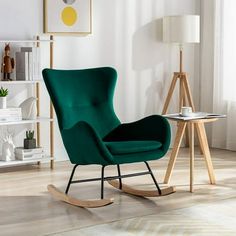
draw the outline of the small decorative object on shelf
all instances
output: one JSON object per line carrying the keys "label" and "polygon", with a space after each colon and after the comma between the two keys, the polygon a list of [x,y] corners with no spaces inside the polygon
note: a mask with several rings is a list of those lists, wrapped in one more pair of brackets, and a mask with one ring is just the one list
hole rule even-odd
{"label": "small decorative object on shelf", "polygon": [[24,140],[24,149],[32,149],[36,148],[36,139],[34,137],[34,131],[29,130],[27,131],[26,132],[26,138]]}
{"label": "small decorative object on shelf", "polygon": [[10,75],[13,71],[14,67],[14,59],[10,57],[10,45],[9,43],[5,45],[5,50],[2,63],[1,71],[3,74],[3,80],[6,81],[11,81]]}
{"label": "small decorative object on shelf", "polygon": [[7,135],[4,139],[3,137],[2,152],[1,160],[4,161],[11,161],[15,160],[15,156],[14,152],[15,146],[13,142],[13,138],[12,135]]}
{"label": "small decorative object on shelf", "polygon": [[8,94],[8,89],[4,89],[2,86],[0,89],[0,109],[5,109],[7,106],[7,102],[6,98]]}
{"label": "small decorative object on shelf", "polygon": [[37,115],[37,103],[36,105],[37,99],[34,97],[29,97],[29,98],[22,102],[19,106],[22,110],[22,119],[27,120],[36,119]]}

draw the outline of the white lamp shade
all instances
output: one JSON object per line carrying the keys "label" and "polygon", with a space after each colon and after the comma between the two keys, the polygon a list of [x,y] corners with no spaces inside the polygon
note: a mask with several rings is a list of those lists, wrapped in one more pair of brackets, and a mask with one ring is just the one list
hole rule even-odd
{"label": "white lamp shade", "polygon": [[163,19],[163,40],[164,42],[173,43],[180,43],[178,44],[187,43],[199,43],[200,41],[200,16],[196,15],[182,15],[180,16],[165,16]]}

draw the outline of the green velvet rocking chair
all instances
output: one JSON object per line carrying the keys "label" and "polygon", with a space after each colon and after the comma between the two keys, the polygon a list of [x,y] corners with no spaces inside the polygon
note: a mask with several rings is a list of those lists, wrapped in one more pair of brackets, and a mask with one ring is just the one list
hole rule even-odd
{"label": "green velvet rocking chair", "polygon": [[[157,115],[153,115],[132,123],[127,123],[121,124],[114,111],[113,106],[113,97],[117,74],[114,68],[104,67],[79,70],[64,70],[44,69],[43,74],[44,80],[56,112],[59,126],[64,145],[70,160],[74,166],[66,189],[65,194],[51,184],[48,187],[49,192],[56,198],[70,204],[82,207],[98,207],[107,205],[112,203],[114,199],[104,199],[104,181],[106,181],[114,187],[124,192],[138,196],[147,197],[151,197],[167,195],[175,192],[175,187],[167,187],[161,190],[157,182],[147,161],[156,160],[164,156],[169,148],[171,135],[169,123],[164,117]],[[101,199],[91,200],[81,200],[68,195],[71,184],[80,183],[89,181],[101,181]],[[130,187],[122,182],[123,178],[150,174],[157,190],[140,190]],[[78,180],[73,180],[73,176],[77,166],[96,164],[101,166],[101,178],[97,178]],[[137,162],[144,162],[147,168],[145,172],[121,175],[120,164],[135,163]],[[105,167],[111,165],[116,165],[118,174],[115,176],[104,177],[104,171]]]}

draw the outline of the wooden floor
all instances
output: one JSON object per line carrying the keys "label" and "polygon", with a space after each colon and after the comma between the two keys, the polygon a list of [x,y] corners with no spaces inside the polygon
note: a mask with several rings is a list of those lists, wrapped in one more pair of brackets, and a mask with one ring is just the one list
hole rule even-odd
{"label": "wooden floor", "polygon": [[[59,236],[80,235],[159,235],[236,235],[236,152],[212,149],[213,162],[215,170],[217,185],[209,185],[207,173],[203,159],[196,154],[195,193],[189,193],[189,160],[187,151],[182,149],[178,158],[170,184],[177,187],[177,193],[165,197],[144,199],[145,198],[133,197],[122,193],[105,183],[105,196],[115,198],[115,202],[111,205],[96,209],[84,209],[76,207],[54,200],[47,192],[47,184],[53,184],[64,190],[71,171],[71,165],[67,162],[56,163],[55,170],[51,171],[47,165],[42,165],[40,169],[36,166],[19,167],[14,169],[0,170],[0,181],[1,185],[0,192],[0,235],[7,236],[22,235],[26,236],[49,235]],[[99,197],[100,191],[99,183],[94,182],[89,184],[82,184],[72,185],[71,195],[82,198],[94,198]],[[151,166],[158,181],[162,183],[168,161],[168,157],[158,161],[150,162]],[[150,189],[154,187],[149,176],[126,179],[125,182],[134,186]],[[99,166],[79,167],[75,175],[80,174],[80,178],[96,176],[100,175]],[[121,166],[121,171],[128,173],[146,169],[144,164]],[[116,170],[113,166],[106,169],[106,175],[116,174]]]}

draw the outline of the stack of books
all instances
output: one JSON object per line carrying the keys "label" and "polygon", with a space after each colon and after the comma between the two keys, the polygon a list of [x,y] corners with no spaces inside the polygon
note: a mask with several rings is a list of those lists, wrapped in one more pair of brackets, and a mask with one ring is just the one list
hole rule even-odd
{"label": "stack of books", "polygon": [[16,147],[15,150],[15,158],[18,160],[22,160],[22,161],[26,160],[30,160],[41,159],[45,157],[45,153],[42,147],[40,147],[32,149],[25,149],[22,147]]}
{"label": "stack of books", "polygon": [[0,109],[0,122],[12,122],[21,121],[22,119],[22,113],[21,108],[7,108],[3,109]]}
{"label": "stack of books", "polygon": [[20,52],[16,52],[16,80],[28,80],[39,79],[40,75],[40,69],[39,60],[40,62],[39,48],[35,47],[21,47]]}

